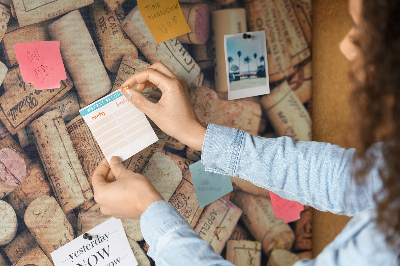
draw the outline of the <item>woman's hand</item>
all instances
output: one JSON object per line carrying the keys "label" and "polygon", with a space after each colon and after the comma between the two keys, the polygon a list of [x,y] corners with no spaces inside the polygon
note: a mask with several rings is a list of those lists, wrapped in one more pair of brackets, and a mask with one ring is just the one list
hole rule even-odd
{"label": "woman's hand", "polygon": [[93,174],[92,181],[95,201],[100,205],[100,209],[103,214],[115,217],[116,218],[129,218],[140,219],[140,217],[143,213],[153,202],[164,199],[145,176],[138,174],[126,169],[118,157],[112,157],[109,165],[106,159],[103,159]]}
{"label": "woman's hand", "polygon": [[[181,80],[161,62],[157,62],[144,71],[134,74],[121,85],[121,90],[126,97],[130,100],[132,104],[147,115],[157,126],[167,134],[175,138],[181,142],[201,152],[206,129],[200,122],[195,112],[185,83]],[[149,87],[157,87],[161,90],[162,96],[158,103],[153,103],[146,99],[140,92]],[[127,87],[131,88],[136,85],[136,89],[123,89]]]}

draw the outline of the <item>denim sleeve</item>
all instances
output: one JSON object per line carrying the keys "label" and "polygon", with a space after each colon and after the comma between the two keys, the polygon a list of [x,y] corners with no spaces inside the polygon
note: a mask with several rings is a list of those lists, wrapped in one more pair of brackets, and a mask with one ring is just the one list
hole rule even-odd
{"label": "denim sleeve", "polygon": [[321,211],[329,211],[336,214],[351,216],[374,207],[373,194],[382,187],[377,168],[368,175],[367,180],[361,187],[357,185],[351,175],[352,171],[352,159],[355,149],[346,149],[328,143],[293,141],[290,137],[270,138],[264,138],[256,136],[251,136],[243,131],[231,128],[209,124],[204,138],[201,160],[207,171],[241,178],[273,192],[286,199],[299,202],[305,205],[311,206]]}
{"label": "denim sleeve", "polygon": [[168,265],[199,265],[203,266],[210,265],[222,265],[233,266],[233,264],[225,260],[213,250],[212,246],[201,238],[190,226],[186,221],[171,204],[165,201],[156,201],[150,205],[142,215],[140,219],[141,230],[144,238],[150,247],[148,255],[155,260],[157,266]]}

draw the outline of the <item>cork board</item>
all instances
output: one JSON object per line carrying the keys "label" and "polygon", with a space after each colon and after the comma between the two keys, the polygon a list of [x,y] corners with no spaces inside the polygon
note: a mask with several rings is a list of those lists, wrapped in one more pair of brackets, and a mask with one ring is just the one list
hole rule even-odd
{"label": "cork board", "polygon": [[[348,11],[348,0],[335,1],[323,0],[321,1],[313,1],[313,116],[313,137],[315,141],[321,141],[336,144],[346,148],[351,148],[353,145],[351,140],[346,138],[349,129],[350,109],[348,103],[349,94],[351,89],[351,85],[346,77],[350,66],[349,62],[345,58],[340,52],[339,48],[339,44],[342,39],[347,33],[351,27],[351,21]],[[313,257],[317,256],[323,249],[326,245],[330,243],[349,221],[349,217],[318,211],[313,209]]]}

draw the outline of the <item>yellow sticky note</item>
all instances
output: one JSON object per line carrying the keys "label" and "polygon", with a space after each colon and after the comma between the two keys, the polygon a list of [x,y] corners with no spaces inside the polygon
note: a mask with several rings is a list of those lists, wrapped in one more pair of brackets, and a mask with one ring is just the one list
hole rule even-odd
{"label": "yellow sticky note", "polygon": [[179,4],[178,0],[137,0],[138,7],[143,18],[146,24],[153,36],[156,42],[159,43],[169,40],[176,37],[187,33],[191,31],[185,19],[182,11]]}

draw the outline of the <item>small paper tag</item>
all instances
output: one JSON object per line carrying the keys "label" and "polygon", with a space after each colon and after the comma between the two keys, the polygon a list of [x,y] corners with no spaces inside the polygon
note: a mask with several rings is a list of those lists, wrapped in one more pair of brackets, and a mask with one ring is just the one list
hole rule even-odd
{"label": "small paper tag", "polygon": [[154,38],[158,44],[171,39],[187,33],[191,32],[186,20],[180,7],[178,0],[161,1],[159,0],[138,0],[137,2],[140,13],[142,17]]}
{"label": "small paper tag", "polygon": [[109,161],[112,156],[118,156],[123,161],[147,147],[158,140],[158,138],[151,126],[144,113],[138,109],[118,90],[110,94],[84,108],[79,111],[100,147],[106,159]]}
{"label": "small paper tag", "polygon": [[265,31],[255,31],[228,35],[224,35],[225,60],[228,92],[228,100],[231,100],[267,94],[270,93],[268,69]]}
{"label": "small paper tag", "polygon": [[14,46],[15,52],[19,65],[22,77],[25,83],[32,83],[36,90],[51,89],[60,88],[60,81],[67,78],[65,70],[60,51],[60,41],[38,41],[40,42],[16,43]]}
{"label": "small paper tag", "polygon": [[229,176],[219,174],[205,171],[205,167],[201,163],[200,161],[189,166],[197,198],[199,202],[199,206],[202,208],[232,191],[233,189],[231,181]]}
{"label": "small paper tag", "polygon": [[300,219],[300,212],[304,210],[304,206],[301,203],[293,201],[290,201],[283,198],[270,191],[270,196],[273,209],[276,218],[278,219],[280,218],[286,223],[292,222],[297,220]]}
{"label": "small paper tag", "polygon": [[120,219],[111,218],[91,230],[87,232],[92,238],[91,240],[88,239],[84,239],[82,235],[51,253],[53,261],[56,266],[84,266],[93,265],[100,266],[123,265],[131,265],[136,266],[138,263],[130,246]]}

